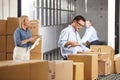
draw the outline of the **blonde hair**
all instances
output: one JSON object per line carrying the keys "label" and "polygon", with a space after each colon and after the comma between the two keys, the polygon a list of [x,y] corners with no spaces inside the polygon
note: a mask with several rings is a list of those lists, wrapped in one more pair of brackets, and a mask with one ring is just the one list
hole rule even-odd
{"label": "blonde hair", "polygon": [[21,29],[24,23],[26,17],[27,18],[29,17],[25,15],[24,15],[20,17],[19,18],[19,26]]}

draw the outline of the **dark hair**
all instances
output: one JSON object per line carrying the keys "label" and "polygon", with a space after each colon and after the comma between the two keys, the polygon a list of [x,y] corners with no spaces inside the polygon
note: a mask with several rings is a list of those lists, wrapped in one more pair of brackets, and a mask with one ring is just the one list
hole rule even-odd
{"label": "dark hair", "polygon": [[81,20],[85,22],[86,21],[84,17],[80,15],[78,15],[72,20],[72,24],[74,21],[78,21]]}

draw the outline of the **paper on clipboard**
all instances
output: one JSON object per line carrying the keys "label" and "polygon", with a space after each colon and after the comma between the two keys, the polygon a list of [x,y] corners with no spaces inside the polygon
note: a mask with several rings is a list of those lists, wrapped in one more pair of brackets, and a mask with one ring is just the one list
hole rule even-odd
{"label": "paper on clipboard", "polygon": [[31,49],[32,51],[33,47],[34,49],[36,45],[37,46],[39,43],[40,39],[39,37],[35,42],[27,52],[28,55]]}

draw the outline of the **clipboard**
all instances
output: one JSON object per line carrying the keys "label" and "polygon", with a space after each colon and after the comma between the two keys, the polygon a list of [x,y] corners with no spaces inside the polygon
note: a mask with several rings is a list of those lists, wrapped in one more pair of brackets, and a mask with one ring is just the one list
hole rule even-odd
{"label": "clipboard", "polygon": [[40,38],[38,38],[30,48],[29,50],[28,48],[27,54],[31,54],[29,52],[33,49],[39,44]]}

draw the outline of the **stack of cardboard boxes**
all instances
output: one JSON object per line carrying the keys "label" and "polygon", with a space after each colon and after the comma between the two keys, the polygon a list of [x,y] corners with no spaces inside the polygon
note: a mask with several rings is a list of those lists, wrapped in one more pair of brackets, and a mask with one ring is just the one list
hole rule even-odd
{"label": "stack of cardboard boxes", "polygon": [[40,28],[40,24],[39,20],[31,20],[30,23],[31,26],[29,28],[30,32],[31,30],[32,36],[39,36],[40,40],[38,45],[32,50],[31,49],[30,55],[30,59],[42,59],[42,36],[39,35]]}
{"label": "stack of cardboard boxes", "polygon": [[117,75],[118,74],[120,73],[120,52],[118,55],[117,53],[114,57],[114,71]]}
{"label": "stack of cardboard boxes", "polygon": [[[0,46],[0,60],[12,60],[13,58],[12,59],[13,53],[13,51],[15,46],[13,37],[14,31],[15,31],[18,26],[19,28],[19,18],[15,17],[8,17],[7,20],[0,20],[0,44],[3,46]],[[40,41],[38,45],[32,50],[31,49],[31,54],[30,58],[33,59],[42,59],[42,36],[39,36],[40,37]],[[39,30],[40,28],[39,24],[40,24],[38,20],[32,20],[30,21],[31,25],[30,28],[29,28],[32,34],[32,36],[38,36]]]}
{"label": "stack of cardboard boxes", "polygon": [[[73,60],[74,62],[81,62],[84,63],[84,70],[83,73],[81,72],[80,75],[77,76],[77,77],[80,77],[80,75],[84,75],[84,80],[94,80],[97,79],[98,76],[98,55],[97,54],[91,54],[91,53],[89,54],[89,53],[84,53],[84,54],[74,54],[74,55],[68,55],[68,60]],[[81,65],[82,66],[82,65]],[[81,68],[82,68],[82,67]],[[79,69],[80,70],[80,69]],[[77,80],[77,79],[76,80]]]}
{"label": "stack of cardboard boxes", "polygon": [[[81,64],[81,61],[84,65],[84,69],[83,73],[79,74],[79,76],[77,76],[75,76],[75,75],[77,72],[78,71],[74,72],[74,79],[77,80],[77,77],[79,78],[81,77],[79,77],[82,74],[84,74],[84,80],[92,80],[97,79],[98,75],[106,75],[114,73],[114,60],[115,62],[115,68],[116,66],[115,71],[116,73],[120,73],[120,69],[117,67],[120,67],[119,65],[120,59],[120,55],[114,59],[114,51],[112,47],[105,45],[94,45],[93,47],[93,44],[90,48],[95,52],[83,52],[76,54],[72,55],[68,55],[68,60],[73,60],[75,62],[80,62]],[[81,69],[79,66],[79,70]],[[82,68],[82,65],[81,66]]]}
{"label": "stack of cardboard boxes", "polygon": [[8,21],[4,20],[0,20],[0,60],[6,60],[6,22]]}
{"label": "stack of cardboard boxes", "polygon": [[89,47],[96,52],[98,52],[98,56],[99,54],[98,59],[98,64],[99,68],[98,69],[99,73],[97,74],[102,75],[106,75],[114,73],[114,51],[112,47],[103,45],[101,46],[97,45],[93,46],[93,45]]}
{"label": "stack of cardboard boxes", "polygon": [[0,67],[0,80],[73,80],[73,62],[71,61],[52,61],[52,62],[37,60],[32,60],[28,61],[1,61],[0,64],[1,64]]}
{"label": "stack of cardboard boxes", "polygon": [[13,17],[8,17],[7,20],[7,25],[6,23],[7,29],[6,27],[7,31],[6,30],[7,35],[6,38],[7,36],[7,44],[6,48],[7,46],[6,53],[6,59],[8,60],[12,60],[13,58],[12,59],[13,54],[13,50],[15,46],[14,41],[14,40],[13,36],[14,32],[19,25],[19,18]]}

